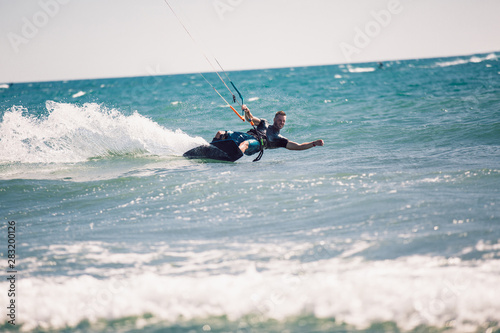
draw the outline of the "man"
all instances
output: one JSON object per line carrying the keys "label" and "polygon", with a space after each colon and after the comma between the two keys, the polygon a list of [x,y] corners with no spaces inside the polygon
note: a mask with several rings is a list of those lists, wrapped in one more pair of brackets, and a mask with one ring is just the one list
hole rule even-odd
{"label": "man", "polygon": [[[284,127],[286,120],[286,113],[283,111],[278,111],[276,114],[272,125],[270,125],[266,119],[260,119],[252,115],[246,104],[241,107],[245,114],[245,119],[248,121],[252,121],[257,128],[251,130],[246,133],[227,131],[218,131],[214,137],[214,141],[228,139],[235,141],[238,145],[241,151],[246,155],[252,155],[264,149],[273,149],[282,147],[291,150],[303,150],[312,148],[316,146],[324,146],[324,140],[317,140],[312,142],[308,142],[300,144],[294,142],[287,139],[280,134],[280,130]],[[263,143],[263,147],[261,147],[261,142]]]}

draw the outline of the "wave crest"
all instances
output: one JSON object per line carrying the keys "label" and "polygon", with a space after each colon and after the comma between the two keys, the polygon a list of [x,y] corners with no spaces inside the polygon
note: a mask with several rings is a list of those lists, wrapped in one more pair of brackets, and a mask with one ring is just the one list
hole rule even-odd
{"label": "wave crest", "polygon": [[180,155],[187,150],[206,141],[199,137],[191,137],[180,130],[172,131],[143,116],[137,112],[127,116],[116,110],[107,108],[95,103],[87,103],[81,106],[73,104],[46,101],[46,108],[48,112],[47,116],[34,116],[28,114],[28,110],[20,106],[15,106],[5,113],[0,124],[0,163],[73,163],[86,161],[92,158],[121,155],[136,154],[169,155]]}

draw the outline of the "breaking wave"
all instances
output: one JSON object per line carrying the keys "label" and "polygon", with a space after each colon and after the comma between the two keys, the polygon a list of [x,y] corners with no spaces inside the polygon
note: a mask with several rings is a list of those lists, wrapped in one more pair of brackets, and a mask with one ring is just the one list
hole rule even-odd
{"label": "breaking wave", "polygon": [[121,155],[138,154],[177,156],[190,149],[207,141],[199,137],[192,137],[178,129],[174,131],[166,128],[136,112],[131,115],[127,116],[114,109],[110,109],[95,103],[87,103],[81,106],[73,104],[46,101],[47,115],[42,116],[32,115],[25,107],[15,106],[6,111],[0,124],[0,164],[19,163],[72,163],[83,162],[93,158]]}

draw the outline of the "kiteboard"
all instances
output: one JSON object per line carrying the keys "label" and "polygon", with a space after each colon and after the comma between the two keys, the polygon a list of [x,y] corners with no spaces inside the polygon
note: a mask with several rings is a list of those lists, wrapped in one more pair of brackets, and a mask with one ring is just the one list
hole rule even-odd
{"label": "kiteboard", "polygon": [[209,159],[234,162],[243,156],[243,154],[236,143],[232,140],[222,140],[218,141],[213,141],[208,145],[204,145],[196,147],[184,153],[183,156],[190,159]]}

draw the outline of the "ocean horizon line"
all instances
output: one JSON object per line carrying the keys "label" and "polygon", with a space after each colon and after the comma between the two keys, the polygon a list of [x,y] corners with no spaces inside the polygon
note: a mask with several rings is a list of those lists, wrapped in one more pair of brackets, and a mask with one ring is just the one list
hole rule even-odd
{"label": "ocean horizon line", "polygon": [[[330,63],[289,66],[280,66],[262,67],[224,70],[229,73],[258,71],[265,70],[284,69],[307,68],[329,66],[341,66],[360,65],[375,64],[387,62],[421,61],[437,59],[460,58],[466,57],[483,56],[500,53],[500,50],[494,51],[451,55],[433,56],[417,58],[407,57],[409,58],[382,59],[367,61]],[[5,85],[23,84],[44,83],[69,82],[80,81],[102,80],[119,79],[130,79],[154,77],[165,77],[194,74],[202,74],[215,73],[215,71],[194,71],[186,71],[169,73],[151,74],[146,75],[136,74],[125,74],[121,76],[76,77],[72,78],[54,78],[29,81],[0,81],[0,86]]]}

